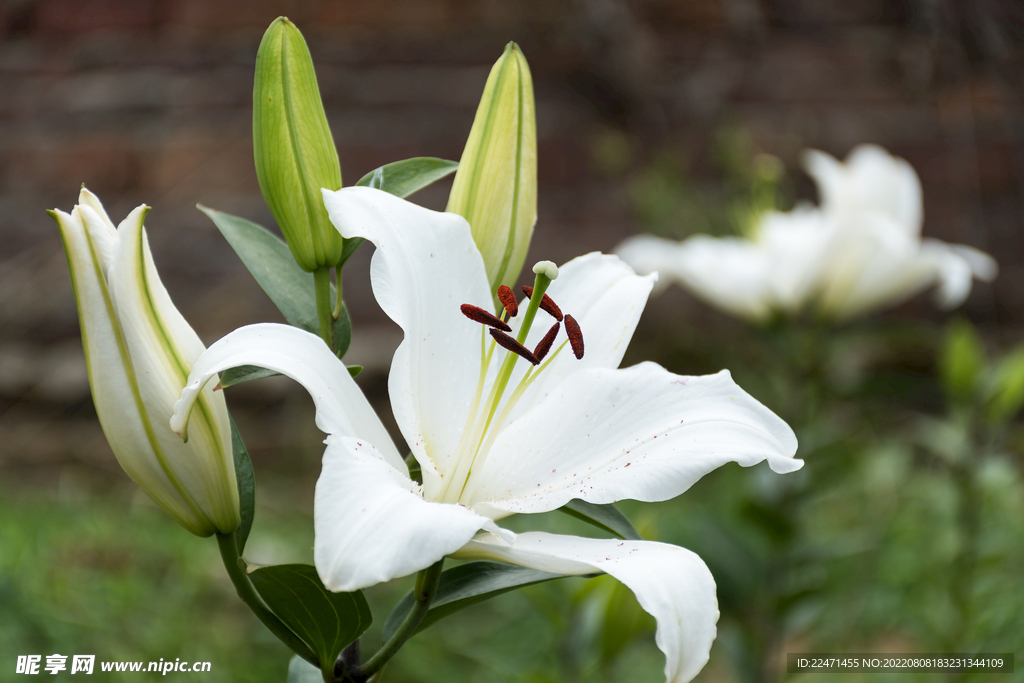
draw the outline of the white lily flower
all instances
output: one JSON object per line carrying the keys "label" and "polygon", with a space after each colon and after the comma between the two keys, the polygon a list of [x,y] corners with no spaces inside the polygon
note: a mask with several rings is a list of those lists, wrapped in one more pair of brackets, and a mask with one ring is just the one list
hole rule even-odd
{"label": "white lily flower", "polygon": [[676,281],[707,302],[735,316],[758,322],[766,320],[776,313],[796,315],[815,297],[822,276],[833,234],[822,224],[821,212],[808,208],[802,208],[789,213],[768,212],[763,215],[750,238],[697,235],[680,242],[648,235],[630,237],[616,248],[616,253],[640,273],[658,273],[666,278],[665,282]]}
{"label": "white lily flower", "polygon": [[91,389],[99,420],[114,454],[127,474],[167,513],[190,532],[202,536],[233,531],[240,523],[239,500],[234,470],[229,419],[223,395],[207,388],[197,396],[199,408],[193,426],[193,438],[186,444],[169,428],[168,421],[193,363],[206,348],[175,307],[155,270],[143,224],[148,207],[139,205],[116,229],[96,196],[84,188],[71,214],[56,210],[50,212],[60,229],[76,298]]}
{"label": "white lily flower", "polygon": [[[554,321],[535,325],[523,339],[522,357],[494,344],[476,321],[493,300],[483,262],[466,221],[456,214],[432,212],[377,190],[357,187],[323,194],[332,221],[346,238],[363,237],[377,246],[371,265],[372,286],[379,304],[406,334],[391,363],[389,391],[396,421],[423,474],[422,486],[410,479],[405,462],[349,373],[316,336],[288,326],[264,324],[238,329],[216,343],[197,361],[171,425],[183,432],[196,393],[221,370],[247,363],[273,369],[303,384],[315,400],[317,426],[330,435],[315,496],[315,564],[326,587],[348,592],[424,569],[446,556],[484,557],[565,574],[608,572],[626,584],[658,622],[657,643],[667,656],[666,679],[673,682],[690,680],[706,663],[718,616],[713,579],[703,562],[689,551],[662,543],[580,538],[542,533],[516,535],[495,525],[509,514],[550,512],[577,498],[602,505],[626,498],[657,502],[677,496],[706,473],[731,460],[747,467],[766,459],[775,472],[799,469],[794,432],[780,419],[740,389],[726,371],[707,377],[679,377],[650,362],[617,370],[655,278],[638,276],[616,257],[593,253],[559,267],[543,262],[534,271],[557,277],[546,292],[567,314],[563,322],[572,333],[572,352],[563,344],[536,365],[524,358],[543,355],[540,344]],[[531,309],[507,322],[526,326]]]}
{"label": "white lily flower", "polygon": [[680,243],[648,236],[631,237],[617,248],[617,253],[640,272],[658,272],[682,284],[698,296],[732,314],[760,323],[776,312],[794,316],[813,303],[824,316],[841,321],[896,304],[934,285],[938,306],[948,309],[961,304],[970,292],[972,278],[990,282],[998,272],[995,260],[975,248],[920,237],[923,215],[921,184],[911,165],[874,145],[863,145],[853,150],[845,163],[817,150],[805,153],[805,166],[819,188],[821,207],[800,206],[789,213],[768,212],[761,217],[751,239],[694,236]]}

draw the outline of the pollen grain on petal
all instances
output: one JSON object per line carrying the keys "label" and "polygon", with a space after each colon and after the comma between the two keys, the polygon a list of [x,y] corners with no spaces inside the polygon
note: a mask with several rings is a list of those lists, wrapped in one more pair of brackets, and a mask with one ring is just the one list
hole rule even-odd
{"label": "pollen grain on petal", "polygon": [[580,327],[576,320],[570,315],[566,315],[564,318],[565,329],[571,345],[573,352],[577,359],[582,359],[584,352],[584,342],[582,332]]}
{"label": "pollen grain on petal", "polygon": [[[558,321],[561,322],[563,319],[563,314],[558,306],[549,295],[545,294],[542,299],[540,304],[540,308],[548,313]],[[533,290],[533,286],[523,286],[522,289],[527,297],[532,297]]]}
{"label": "pollen grain on petal", "polygon": [[509,326],[497,317],[482,308],[468,304],[462,304],[460,309],[465,316],[472,320],[507,332],[512,330]]}
{"label": "pollen grain on petal", "polygon": [[560,328],[560,323],[556,322],[548,331],[537,345],[533,352],[538,361],[542,361],[546,356],[550,350]]}
{"label": "pollen grain on petal", "polygon": [[497,291],[497,296],[499,300],[503,305],[510,319],[518,314],[518,302],[514,293],[507,285],[501,285]]}
{"label": "pollen grain on petal", "polygon": [[511,352],[515,353],[525,359],[533,365],[538,365],[539,361],[533,353],[510,336],[496,329],[491,329],[490,333],[497,343]]}

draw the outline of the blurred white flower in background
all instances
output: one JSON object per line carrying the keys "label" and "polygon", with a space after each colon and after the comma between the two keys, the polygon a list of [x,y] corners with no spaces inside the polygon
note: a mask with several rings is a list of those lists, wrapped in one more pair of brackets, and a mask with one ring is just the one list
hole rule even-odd
{"label": "blurred white flower in background", "polygon": [[789,212],[766,211],[757,222],[750,238],[696,235],[679,243],[645,234],[624,241],[615,251],[640,273],[659,272],[664,281],[677,281],[696,295],[731,314],[759,323],[778,313],[794,316],[812,304],[822,316],[842,321],[899,303],[932,286],[936,286],[936,304],[947,309],[960,305],[968,297],[973,279],[992,281],[998,269],[994,258],[974,248],[921,237],[923,214],[921,183],[912,166],[875,145],[862,145],[852,150],[845,163],[817,150],[805,151],[804,166],[817,185],[821,202],[818,208],[802,205]]}

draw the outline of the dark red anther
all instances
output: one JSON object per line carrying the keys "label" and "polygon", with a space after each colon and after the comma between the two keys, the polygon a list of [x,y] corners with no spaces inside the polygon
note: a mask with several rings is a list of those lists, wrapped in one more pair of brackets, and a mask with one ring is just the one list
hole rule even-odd
{"label": "dark red anther", "polygon": [[529,350],[523,346],[513,338],[496,329],[491,329],[490,333],[497,343],[506,349],[520,356],[525,359],[533,365],[538,365],[539,361],[535,355]]}
{"label": "dark red anther", "polygon": [[560,323],[556,322],[548,331],[535,348],[534,353],[538,361],[542,361],[546,356],[550,350],[560,328]]}
{"label": "dark red anther", "polygon": [[[560,322],[563,320],[563,315],[560,309],[551,298],[549,295],[545,294],[542,299],[539,307],[547,312]],[[523,286],[522,289],[527,297],[532,297],[533,290],[533,286]]]}
{"label": "dark red anther", "polygon": [[499,300],[503,305],[510,319],[518,314],[518,302],[512,290],[507,285],[501,285],[497,291],[497,296]]}
{"label": "dark red anther", "polygon": [[484,309],[468,304],[464,304],[460,307],[463,314],[468,318],[472,320],[507,332],[512,330],[509,326],[498,318]]}
{"label": "dark red anther", "polygon": [[579,325],[571,315],[565,315],[564,322],[567,334],[574,354],[577,359],[581,359],[584,354],[584,342],[581,330]]}

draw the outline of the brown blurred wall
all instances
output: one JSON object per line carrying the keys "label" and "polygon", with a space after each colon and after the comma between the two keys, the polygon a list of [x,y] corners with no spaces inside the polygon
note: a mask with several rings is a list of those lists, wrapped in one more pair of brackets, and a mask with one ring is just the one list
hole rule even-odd
{"label": "brown blurred wall", "polygon": [[[799,150],[810,145],[843,156],[855,143],[877,142],[909,160],[923,177],[928,235],[990,250],[1003,268],[995,287],[978,287],[966,309],[973,319],[1016,334],[1024,304],[1021,227],[1024,166],[1022,89],[1024,6],[1012,0],[529,0],[265,1],[215,0],[0,0],[0,410],[0,478],[50,483],[51,464],[117,473],[91,412],[72,294],[56,230],[44,210],[73,206],[81,182],[99,194],[116,220],[142,201],[154,207],[146,223],[156,261],[176,303],[208,344],[242,323],[280,319],[213,226],[193,206],[198,202],[273,226],[256,184],[251,147],[251,85],[256,49],[266,24],[282,13],[297,22],[310,44],[347,185],[382,163],[420,154],[458,159],[489,67],[510,39],[521,44],[534,73],[539,127],[540,215],[532,255],[562,261],[585,250],[607,250],[637,229],[624,192],[624,175],[608,177],[591,160],[595,142],[611,131],[629,143],[635,168],[667,145],[690,155],[695,182],[715,182],[707,162],[709,138],[722,123],[740,121],[759,145],[796,169]],[[357,327],[356,360],[372,366],[363,381],[379,389],[384,350],[397,339],[367,292],[365,252],[346,275],[346,293]],[[444,208],[446,184],[417,198],[431,208]],[[269,392],[280,401],[292,390],[275,385]],[[689,300],[694,316],[704,309]]]}

